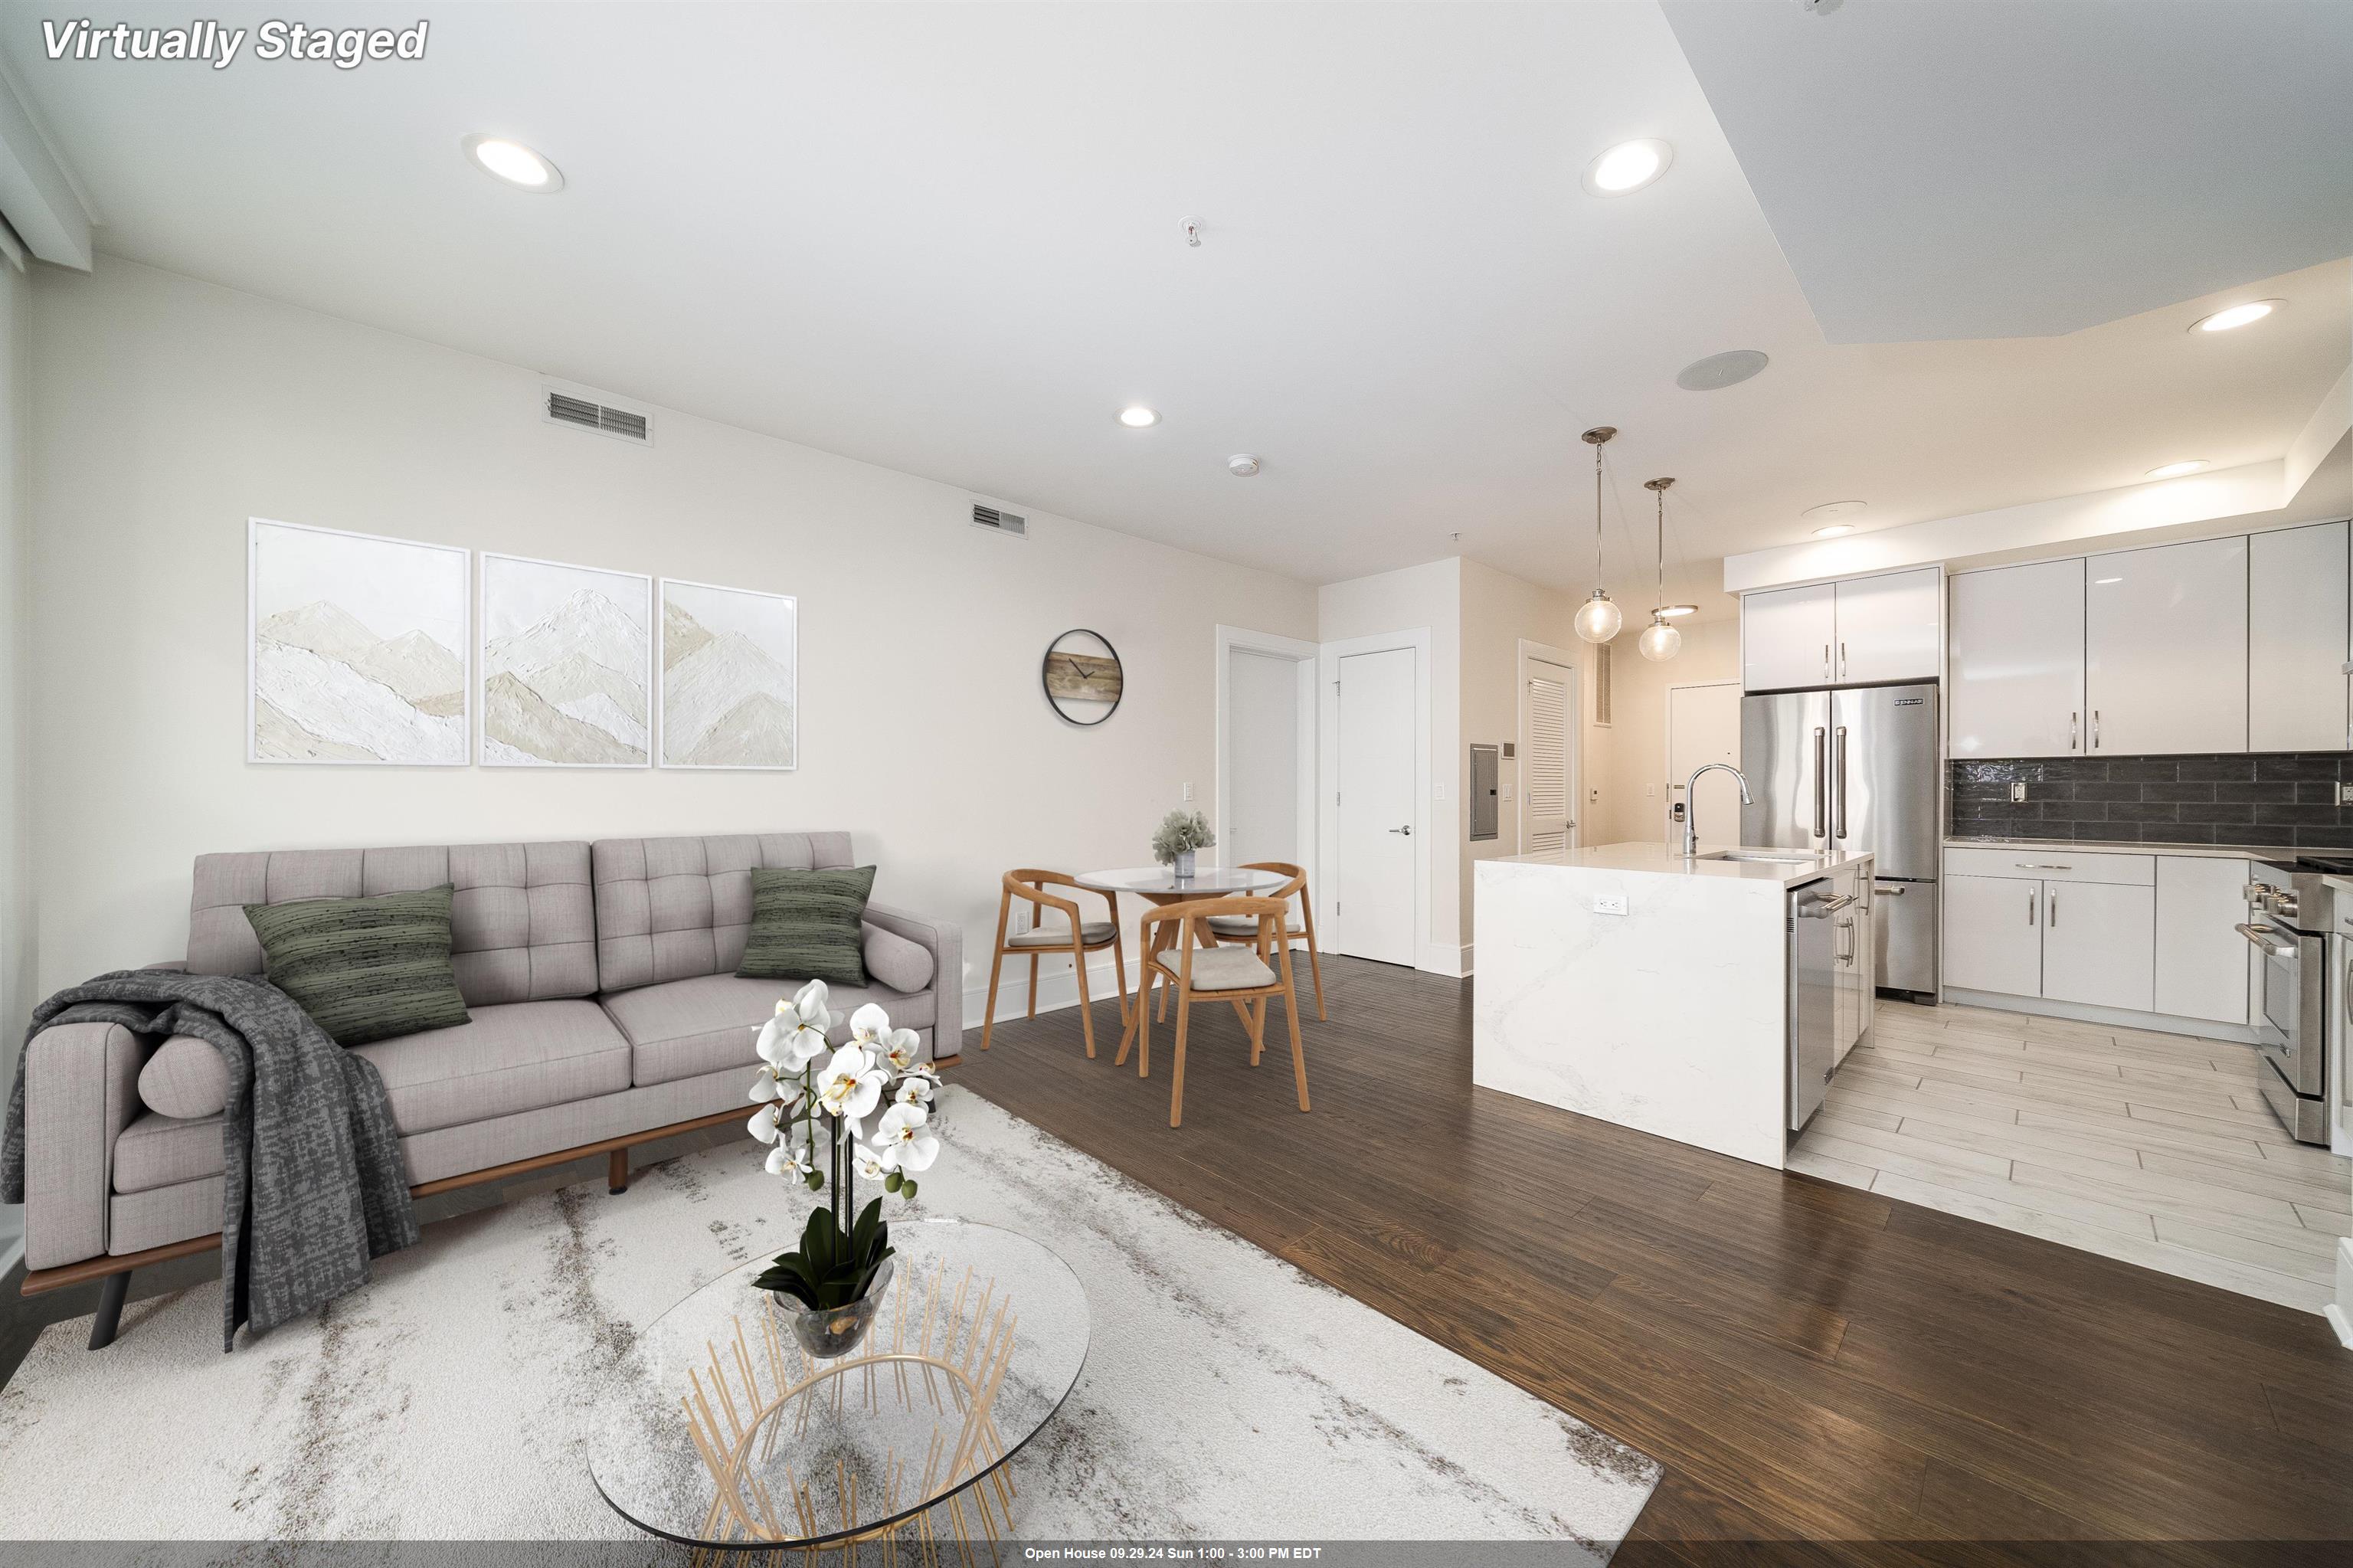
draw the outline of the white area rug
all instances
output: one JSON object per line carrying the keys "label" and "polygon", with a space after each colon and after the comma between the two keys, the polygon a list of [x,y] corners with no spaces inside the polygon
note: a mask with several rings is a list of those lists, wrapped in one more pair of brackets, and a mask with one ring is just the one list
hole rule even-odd
{"label": "white area rug", "polygon": [[[306,1322],[220,1353],[216,1284],[130,1308],[118,1343],[95,1355],[83,1349],[88,1319],[49,1327],[0,1398],[0,1534],[17,1540],[642,1540],[601,1501],[588,1478],[590,1393],[632,1372],[635,1332],[690,1289],[791,1242],[807,1197],[763,1173],[750,1140],[640,1171],[628,1194],[608,1197],[602,1181],[427,1226],[421,1245],[379,1263],[373,1285]],[[1052,1246],[1084,1285],[1094,1319],[1082,1382],[1051,1425],[1016,1459],[1016,1529],[1024,1541],[1548,1541],[1605,1558],[1634,1521],[1658,1478],[1654,1462],[976,1097],[953,1087],[944,1100],[946,1150],[907,1213],[954,1215],[1018,1230]]]}

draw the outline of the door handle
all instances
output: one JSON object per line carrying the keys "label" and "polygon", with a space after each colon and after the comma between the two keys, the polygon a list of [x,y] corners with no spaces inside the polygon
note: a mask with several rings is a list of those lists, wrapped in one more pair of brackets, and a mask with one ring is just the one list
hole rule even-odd
{"label": "door handle", "polygon": [[1833,836],[1842,841],[1847,835],[1847,785],[1846,768],[1847,747],[1847,726],[1838,726],[1833,738],[1834,775]]}
{"label": "door handle", "polygon": [[1409,837],[1412,835],[1412,830],[1409,824],[1405,826],[1391,829],[1388,831],[1393,834],[1400,834]]}
{"label": "door handle", "polygon": [[2271,932],[2247,924],[2239,924],[2233,927],[2249,943],[2260,948],[2271,957],[2287,959],[2298,957],[2298,949],[2292,944],[2280,944],[2275,942]]}
{"label": "door handle", "polygon": [[1813,818],[1812,837],[1826,838],[1826,734],[1823,728],[1816,727],[1813,732]]}

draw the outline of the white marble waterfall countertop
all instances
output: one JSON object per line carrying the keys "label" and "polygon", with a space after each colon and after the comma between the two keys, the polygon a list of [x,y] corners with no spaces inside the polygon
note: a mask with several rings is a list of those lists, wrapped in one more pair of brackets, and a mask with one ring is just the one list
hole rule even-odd
{"label": "white marble waterfall countertop", "polygon": [[[1837,870],[1871,861],[1869,853],[1838,851],[1814,855],[1797,851],[1710,843],[1700,844],[1697,857],[1686,859],[1676,845],[1650,842],[1632,842],[1567,851],[1501,857],[1485,863],[1560,867],[1597,872],[1709,878],[1763,883],[1787,887],[1812,881]],[[1769,860],[1734,860],[1708,858],[1729,853],[1780,857]]]}

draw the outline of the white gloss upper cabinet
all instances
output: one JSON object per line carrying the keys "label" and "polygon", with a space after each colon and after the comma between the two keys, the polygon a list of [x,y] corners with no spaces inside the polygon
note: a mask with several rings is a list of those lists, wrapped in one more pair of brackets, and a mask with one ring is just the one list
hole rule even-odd
{"label": "white gloss upper cabinet", "polygon": [[1843,581],[1836,584],[1836,679],[1844,684],[1936,679],[1940,574],[1932,567]]}
{"label": "white gloss upper cabinet", "polygon": [[2339,522],[2256,534],[2249,539],[2248,748],[2256,752],[2338,750],[2353,744],[2348,723],[2348,679],[2343,667],[2348,652],[2348,524]]}
{"label": "white gloss upper cabinet", "polygon": [[1955,757],[2025,758],[2085,755],[2085,561],[2076,558],[1965,573],[1950,577],[1948,718],[1950,752]]}
{"label": "white gloss upper cabinet", "polygon": [[2090,715],[2087,755],[2094,757],[2244,752],[2248,749],[2248,538],[2241,536],[2094,556],[2086,562],[2084,698]]}
{"label": "white gloss upper cabinet", "polygon": [[1745,595],[1742,600],[1743,686],[1751,691],[1822,686],[1832,683],[1836,639],[1836,586],[1824,584]]}

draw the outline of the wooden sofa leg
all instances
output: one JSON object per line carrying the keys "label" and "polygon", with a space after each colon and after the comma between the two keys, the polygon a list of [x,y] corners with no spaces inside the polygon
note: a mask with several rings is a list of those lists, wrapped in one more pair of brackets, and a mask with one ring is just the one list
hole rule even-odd
{"label": "wooden sofa leg", "polygon": [[88,1348],[93,1351],[106,1348],[116,1339],[121,1314],[126,1302],[131,1271],[125,1270],[105,1276],[101,1283],[101,1294]]}
{"label": "wooden sofa leg", "polygon": [[629,1179],[629,1151],[626,1147],[610,1151],[608,1161],[608,1190],[611,1194],[621,1194],[627,1191]]}

